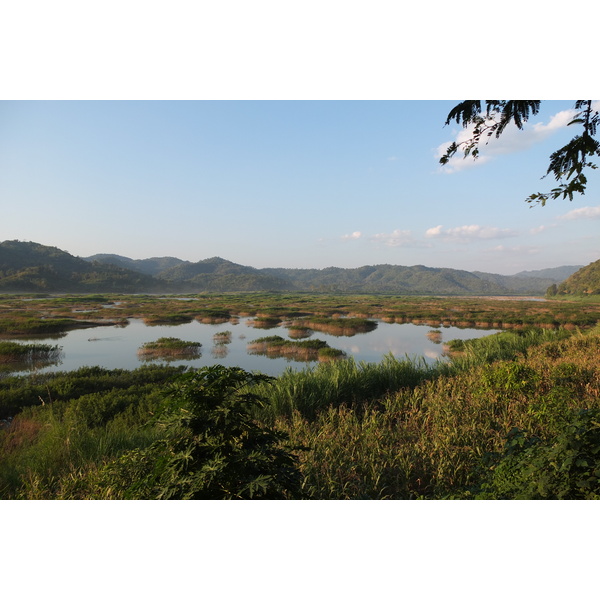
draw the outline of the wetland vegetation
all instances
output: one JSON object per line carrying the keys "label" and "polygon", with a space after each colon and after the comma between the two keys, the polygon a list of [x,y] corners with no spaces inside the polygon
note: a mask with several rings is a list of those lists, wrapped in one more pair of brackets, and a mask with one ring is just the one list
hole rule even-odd
{"label": "wetland vegetation", "polygon": [[311,320],[318,325],[320,319],[332,321],[336,318],[344,318],[346,326],[353,319],[380,319],[386,322],[425,324],[432,327],[449,326],[509,329],[533,326],[555,329],[561,327],[591,327],[600,319],[600,297],[575,298],[451,297],[406,297],[390,295],[334,295],[316,294],[232,293],[228,294],[197,294],[186,297],[142,295],[32,296],[0,295],[0,335],[58,333],[76,328],[93,327],[110,324],[126,324],[128,319],[138,318],[150,323],[177,323],[195,320],[208,323],[223,323],[237,317],[252,316],[255,322],[269,324],[288,321],[306,328]]}
{"label": "wetland vegetation", "polygon": [[494,327],[506,330],[477,340],[450,343],[451,359],[434,363],[388,356],[375,364],[348,359],[287,371],[275,378],[227,367],[195,369],[153,364],[130,370],[87,367],[74,371],[0,376],[0,497],[4,499],[145,498],[286,498],[341,499],[600,498],[600,309],[593,296],[584,300],[551,299],[547,301],[488,298],[404,298],[397,296],[322,296],[310,294],[209,294],[182,298],[144,296],[0,297],[0,323],[12,323],[3,334],[31,336],[30,323],[61,322],[66,329],[175,315],[193,319],[267,315],[284,323],[299,322],[306,335],[311,320],[379,319],[390,322],[418,322],[440,331],[446,325]]}
{"label": "wetland vegetation", "polygon": [[56,345],[36,343],[25,344],[8,341],[0,341],[0,373],[29,368],[34,365],[47,364],[54,362],[59,358],[61,351],[60,347]]}
{"label": "wetland vegetation", "polygon": [[144,343],[138,351],[138,355],[144,360],[155,360],[158,358],[162,358],[166,360],[187,359],[195,358],[200,354],[201,342],[184,341],[174,337],[161,337],[155,341]]}
{"label": "wetland vegetation", "polygon": [[254,340],[247,345],[248,351],[255,354],[262,354],[268,356],[292,356],[297,360],[302,360],[306,361],[313,360],[323,361],[334,360],[346,357],[343,351],[330,347],[325,341],[316,339],[301,341],[294,341],[286,340],[280,336],[275,335],[259,338]]}

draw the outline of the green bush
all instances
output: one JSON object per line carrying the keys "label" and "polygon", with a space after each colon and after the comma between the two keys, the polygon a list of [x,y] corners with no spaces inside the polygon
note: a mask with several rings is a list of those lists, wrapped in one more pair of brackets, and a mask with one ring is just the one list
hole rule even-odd
{"label": "green bush", "polygon": [[248,391],[248,386],[271,380],[269,376],[249,373],[240,368],[215,365],[181,376],[173,386],[161,422],[165,428],[165,437],[144,450],[135,450],[127,453],[101,470],[95,482],[97,492],[103,497],[131,499],[284,499],[301,497],[301,476],[295,456],[282,446],[289,436],[270,427],[260,426],[253,421],[248,411],[250,407],[262,406],[263,402],[260,397]]}
{"label": "green bush", "polygon": [[490,482],[483,484],[481,493],[476,498],[481,499],[600,499],[600,409],[579,411],[553,440],[543,441],[536,437],[527,435],[521,430],[515,428],[509,435],[504,452],[493,469]]}

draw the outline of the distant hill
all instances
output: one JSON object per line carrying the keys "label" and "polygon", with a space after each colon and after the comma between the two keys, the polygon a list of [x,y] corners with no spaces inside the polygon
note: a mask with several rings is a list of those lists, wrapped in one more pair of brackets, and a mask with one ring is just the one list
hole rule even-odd
{"label": "distant hill", "polygon": [[585,265],[577,265],[575,266],[564,266],[531,271],[522,271],[512,276],[512,277],[523,278],[533,278],[550,279],[559,282],[563,281],[583,267]]}
{"label": "distant hill", "polygon": [[134,259],[114,254],[98,254],[85,258],[77,258],[60,249],[30,242],[7,241],[0,243],[0,292],[65,292],[180,293],[254,291],[297,291],[339,293],[387,293],[405,295],[543,295],[550,285],[558,286],[566,272],[572,276],[577,267],[560,267],[538,271],[526,271],[510,276],[445,268],[437,268],[422,266],[372,265],[349,269],[333,267],[318,269],[255,268],[234,263],[219,257],[214,257],[192,262],[173,257],[157,257],[145,259]]}
{"label": "distant hill", "polygon": [[554,291],[561,296],[567,294],[572,295],[600,295],[600,259],[582,268],[558,285]]}
{"label": "distant hill", "polygon": [[287,280],[295,289],[311,291],[334,292],[417,294],[431,295],[436,294],[463,295],[467,294],[484,295],[505,294],[509,291],[493,283],[483,280],[472,273],[465,271],[441,268],[432,268],[419,265],[410,267],[391,265],[377,265],[348,269],[332,267],[324,269],[288,269],[266,268],[260,271],[281,279]]}
{"label": "distant hill", "polygon": [[266,274],[261,270],[237,264],[218,257],[214,257],[194,263],[183,263],[169,268],[157,274],[157,278],[176,286],[181,289],[203,291],[279,291],[293,289],[291,285],[285,280]]}
{"label": "distant hill", "polygon": [[527,295],[545,294],[546,290],[553,284],[558,284],[577,271],[582,266],[563,266],[561,267],[530,271],[524,271],[511,275],[502,275],[475,271],[474,274],[481,278],[511,290],[511,293],[517,293]]}
{"label": "distant hill", "polygon": [[171,257],[150,258],[146,259],[134,259],[114,254],[97,254],[92,256],[82,258],[89,262],[97,262],[103,264],[110,264],[149,275],[154,276],[167,269],[183,264],[187,262],[177,258]]}
{"label": "distant hill", "polygon": [[159,291],[161,283],[148,276],[110,264],[91,263],[54,247],[46,246],[32,242],[5,241],[0,244],[0,292],[134,292],[141,289],[148,291]]}

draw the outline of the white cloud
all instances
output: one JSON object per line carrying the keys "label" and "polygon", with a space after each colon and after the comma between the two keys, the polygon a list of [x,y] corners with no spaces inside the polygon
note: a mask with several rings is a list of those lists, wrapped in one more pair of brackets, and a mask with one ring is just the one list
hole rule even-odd
{"label": "white cloud", "polygon": [[362,233],[360,231],[356,231],[350,234],[346,234],[342,236],[342,239],[347,240],[354,240],[359,239],[362,237]]}
{"label": "white cloud", "polygon": [[590,219],[596,219],[600,218],[600,205],[595,207],[584,207],[572,210],[564,215],[556,218],[562,220]]}
{"label": "white cloud", "polygon": [[474,240],[498,239],[518,236],[518,231],[508,229],[503,229],[495,227],[488,227],[477,225],[466,225],[454,228],[444,229],[442,225],[437,226],[429,229],[425,232],[425,237],[439,239],[443,241],[458,242],[462,243]]}
{"label": "white cloud", "polygon": [[429,229],[425,232],[426,237],[436,237],[440,235],[441,235],[443,227],[442,225],[438,225],[438,226]]}

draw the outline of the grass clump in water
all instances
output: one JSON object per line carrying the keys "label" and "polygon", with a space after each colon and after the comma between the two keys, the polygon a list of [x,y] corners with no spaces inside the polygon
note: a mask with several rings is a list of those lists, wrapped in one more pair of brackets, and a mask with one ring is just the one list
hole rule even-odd
{"label": "grass clump in water", "polygon": [[42,344],[38,343],[24,344],[8,341],[0,341],[0,371],[27,369],[35,365],[45,365],[50,364],[59,360],[61,352],[61,348],[57,345]]}
{"label": "grass clump in water", "polygon": [[138,351],[138,356],[144,360],[154,360],[162,358],[167,360],[188,359],[194,359],[199,357],[202,344],[198,342],[185,341],[172,337],[162,337],[155,341],[145,343]]}
{"label": "grass clump in water", "polygon": [[247,345],[247,351],[251,354],[261,354],[270,357],[288,357],[295,360],[312,361],[316,360],[321,361],[326,361],[340,359],[346,356],[343,351],[329,347],[328,343],[319,339],[300,341],[295,341],[287,340],[279,336],[269,336],[257,339]]}
{"label": "grass clump in water", "polygon": [[213,340],[215,344],[227,344],[231,343],[232,339],[232,332],[228,330],[226,331],[218,332],[213,335]]}

